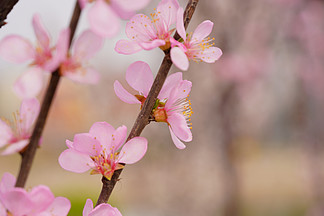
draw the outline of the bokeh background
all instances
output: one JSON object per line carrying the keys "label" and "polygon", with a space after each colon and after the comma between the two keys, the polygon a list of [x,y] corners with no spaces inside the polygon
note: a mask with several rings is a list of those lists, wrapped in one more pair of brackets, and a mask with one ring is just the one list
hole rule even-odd
{"label": "bokeh background", "polygon": [[[190,97],[194,114],[192,118],[194,139],[185,150],[178,150],[173,144],[166,124],[152,122],[142,133],[149,141],[148,152],[141,161],[125,168],[110,200],[111,204],[119,208],[123,215],[136,216],[192,216],[196,215],[211,216],[324,216],[324,162],[323,158],[324,94],[324,70],[323,66],[324,48],[324,1],[315,0],[201,0],[188,29],[192,31],[202,21],[208,19],[215,23],[212,35],[216,46],[220,47],[224,53],[220,60],[213,64],[191,62],[190,69],[184,73],[184,78],[193,81],[193,87]],[[161,50],[144,51],[130,56],[120,55],[113,50],[116,41],[126,37],[124,32],[125,20],[120,35],[106,41],[103,49],[91,62],[101,73],[102,77],[98,85],[82,85],[63,78],[60,84],[43,133],[43,143],[37,154],[26,188],[42,184],[48,185],[56,196],[66,196],[72,203],[71,216],[80,215],[87,197],[96,202],[101,188],[101,176],[97,175],[71,173],[62,169],[57,162],[58,155],[65,149],[65,139],[72,140],[75,133],[87,132],[95,121],[107,121],[115,127],[126,125],[130,130],[139,111],[139,106],[125,104],[114,95],[113,82],[117,79],[126,87],[124,76],[128,65],[137,60],[146,61],[155,75],[164,56]],[[35,42],[31,22],[34,13],[39,13],[55,41],[61,28],[68,26],[74,4],[73,0],[43,1],[42,0],[19,1],[7,18],[8,24],[0,29],[0,39],[10,34],[20,34]],[[14,65],[0,59],[0,116],[12,120],[12,113],[19,109],[20,100],[13,93],[12,86],[17,77],[26,69],[26,65]],[[17,175],[20,162],[20,155],[0,156],[0,175],[7,171]],[[83,12],[77,34],[88,28],[86,13]],[[143,13],[149,14],[159,1],[152,1]],[[185,7],[187,1],[179,0],[181,6]],[[178,72],[173,65],[171,72]]]}

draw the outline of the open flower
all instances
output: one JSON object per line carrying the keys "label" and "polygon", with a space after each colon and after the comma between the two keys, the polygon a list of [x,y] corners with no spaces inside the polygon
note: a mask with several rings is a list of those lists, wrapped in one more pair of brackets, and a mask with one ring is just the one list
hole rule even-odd
{"label": "open flower", "polygon": [[88,18],[90,25],[91,30],[97,34],[103,37],[112,37],[116,35],[119,31],[120,27],[120,23],[119,18],[127,19],[134,15],[134,11],[144,8],[148,4],[150,0],[139,0],[133,1],[135,0],[79,0],[81,7],[84,8],[87,2],[91,2],[95,1],[94,5],[90,9],[88,13]]}
{"label": "open flower", "polygon": [[175,30],[170,28],[176,21],[176,17],[179,4],[177,0],[162,0],[158,5],[155,13],[150,13],[151,19],[147,16],[143,14],[138,14],[133,17],[129,21],[126,26],[126,35],[131,40],[122,40],[118,41],[115,48],[116,52],[123,54],[132,54],[142,50],[150,50],[159,47],[163,50],[170,48],[170,39],[171,35]]}
{"label": "open flower", "polygon": [[41,71],[53,72],[59,65],[66,55],[64,48],[66,41],[68,41],[69,31],[68,29],[61,30],[56,46],[50,46],[50,37],[40,20],[39,15],[35,14],[32,22],[37,41],[35,47],[26,39],[17,35],[11,35],[4,38],[0,43],[0,56],[5,60],[16,63],[23,63],[31,60],[31,68],[24,73],[15,83],[14,89],[18,96],[22,98],[28,98],[35,97],[42,88],[42,80],[43,80]]}
{"label": "open flower", "polygon": [[106,203],[103,203],[93,208],[93,203],[91,199],[87,199],[86,203],[83,210],[83,216],[122,216],[122,215],[118,209]]}
{"label": "open flower", "polygon": [[171,52],[171,57],[172,61],[179,69],[183,70],[187,70],[189,67],[189,60],[199,61],[203,61],[209,63],[213,63],[221,57],[222,53],[221,49],[214,47],[212,42],[215,38],[206,37],[211,33],[213,26],[213,22],[207,20],[203,22],[196,28],[194,32],[187,35],[184,27],[183,14],[183,9],[179,8],[177,15],[177,30],[178,34],[182,37],[183,43],[179,42],[172,38],[170,40],[172,45]]}
{"label": "open flower", "polygon": [[71,205],[69,200],[63,197],[55,197],[48,187],[43,185],[39,185],[28,192],[22,188],[18,188],[14,187],[16,180],[12,174],[8,173],[4,173],[0,183],[0,215],[26,216],[38,216],[42,215],[61,216],[66,216],[70,209]]}
{"label": "open flower", "polygon": [[[177,72],[167,77],[167,78],[157,98],[156,103],[152,112],[152,115],[157,122],[166,122],[169,127],[172,139],[177,148],[182,149],[186,147],[180,140],[187,142],[191,141],[192,139],[190,118],[193,112],[192,111],[190,102],[187,97],[188,97],[191,90],[192,83],[187,80],[182,80],[182,72]],[[153,75],[148,65],[144,62],[138,61],[129,66],[126,72],[126,80],[132,88],[139,92],[138,94],[134,95],[125,90],[119,82],[115,80],[114,87],[116,95],[123,101],[130,104],[143,104],[147,97],[150,89],[153,83]]]}
{"label": "open flower", "polygon": [[15,129],[11,128],[9,123],[6,121],[0,120],[0,147],[6,146],[6,149],[2,153],[2,155],[6,155],[21,151],[28,145],[31,134],[32,126],[38,115],[40,109],[40,105],[37,99],[33,98],[34,99],[27,99],[23,100],[21,104],[20,111],[14,114],[14,123]]}
{"label": "open flower", "polygon": [[[82,83],[87,83],[94,84],[98,82],[99,78],[99,73],[93,68],[87,65],[87,61],[91,58],[100,50],[103,45],[103,39],[91,31],[87,30],[82,33],[75,41],[72,46],[72,54],[69,54],[63,61],[60,66],[60,73],[64,76],[74,81]],[[66,54],[68,50],[68,43],[65,47]]]}
{"label": "open flower", "polygon": [[127,130],[126,126],[121,126],[115,130],[111,125],[105,122],[95,122],[88,133],[75,134],[73,142],[67,140],[66,143],[69,149],[62,152],[59,158],[59,162],[62,168],[72,172],[81,173],[91,169],[91,174],[101,174],[110,180],[115,170],[123,168],[121,163],[128,164],[132,164],[140,160],[146,152],[147,148],[147,140],[142,137],[135,137],[124,144],[127,134]]}

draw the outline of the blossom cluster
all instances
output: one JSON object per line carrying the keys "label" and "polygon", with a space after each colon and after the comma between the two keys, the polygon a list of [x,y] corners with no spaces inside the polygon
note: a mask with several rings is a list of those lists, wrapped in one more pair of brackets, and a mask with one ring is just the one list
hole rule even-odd
{"label": "blossom cluster", "polygon": [[[40,104],[36,98],[44,86],[44,73],[56,73],[78,83],[97,84],[101,78],[97,70],[88,63],[102,47],[105,39],[115,36],[120,30],[120,18],[129,20],[126,26],[126,33],[128,40],[120,40],[116,43],[115,52],[128,55],[144,50],[159,48],[171,56],[172,62],[181,70],[186,71],[189,67],[189,60],[213,63],[222,55],[222,51],[213,45],[214,38],[209,37],[214,24],[209,20],[203,21],[191,34],[186,32],[183,19],[184,11],[177,0],[161,0],[154,11],[149,16],[142,14],[135,14],[135,11],[142,9],[148,4],[150,0],[78,0],[81,8],[86,8],[88,4],[94,2],[88,11],[88,20],[91,27],[84,31],[74,40],[70,50],[70,29],[66,28],[62,29],[55,44],[52,43],[50,35],[42,23],[39,14],[34,16],[32,22],[36,38],[35,44],[18,35],[11,35],[4,38],[0,43],[0,57],[10,62],[19,63],[29,62],[28,68],[14,83],[14,91],[22,100],[20,111],[14,114],[14,125],[6,120],[0,120],[0,148],[5,148],[2,154],[6,155],[18,152],[23,153],[28,146],[32,133],[33,126],[40,111]],[[127,126],[121,126],[116,129],[107,122],[95,122],[88,132],[75,134],[73,141],[66,140],[67,149],[60,154],[58,161],[62,168],[72,172],[81,173],[91,170],[90,174],[99,174],[110,181],[116,170],[122,169],[127,164],[134,164],[146,154],[148,143],[147,139],[143,137],[133,137],[127,138]],[[178,149],[183,149],[187,146],[183,142],[192,142],[191,121],[192,111],[191,102],[188,98],[192,87],[192,82],[184,79],[182,72],[177,72],[167,77],[151,111],[151,121],[166,123],[169,129],[172,141]],[[11,174],[5,173],[0,183],[0,215],[28,216],[35,215],[67,215],[70,208],[70,203],[66,198],[60,197],[55,198],[51,191],[45,186],[38,186],[29,191],[15,187],[15,179]],[[114,89],[117,96],[123,101],[130,104],[140,104],[142,109],[145,102],[150,93],[154,78],[151,70],[147,63],[138,61],[130,65],[126,72],[126,82],[137,92],[133,94],[125,89],[118,80],[114,81]],[[110,215],[121,216],[118,209],[106,204],[101,204],[93,208],[93,202],[88,198],[83,211],[83,216]],[[176,29],[179,39],[173,37]]]}

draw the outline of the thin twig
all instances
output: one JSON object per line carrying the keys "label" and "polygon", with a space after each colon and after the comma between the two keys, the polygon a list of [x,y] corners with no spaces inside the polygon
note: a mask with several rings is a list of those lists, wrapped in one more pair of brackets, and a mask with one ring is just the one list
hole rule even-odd
{"label": "thin twig", "polygon": [[[22,154],[22,159],[20,168],[16,183],[16,187],[24,187],[32,165],[33,160],[35,156],[36,150],[38,146],[41,135],[44,128],[49,111],[61,76],[60,77],[59,69],[56,69],[52,74],[49,84],[47,88],[46,93],[41,106],[40,112],[35,125],[29,144],[26,149]],[[70,45],[76,29],[79,19],[81,13],[81,9],[78,2],[77,0],[72,17],[70,23],[70,32],[71,30],[69,44]]]}
{"label": "thin twig", "polygon": [[1,0],[0,3],[0,28],[7,23],[5,21],[7,18],[7,16],[11,11],[15,5],[18,1],[19,0]]}
{"label": "thin twig", "polygon": [[[139,136],[145,127],[149,122],[149,118],[150,116],[158,95],[164,83],[167,76],[172,65],[170,54],[170,49],[165,51],[165,55],[151,89],[136,120],[130,133],[127,139],[127,141],[135,137]],[[117,182],[122,171],[122,169],[118,169],[120,170],[115,171],[110,181],[103,176],[102,179],[103,186],[99,197],[96,206],[102,203],[106,203],[110,196],[114,187]],[[185,10],[184,17],[184,23],[186,29],[191,19],[199,0],[189,0],[189,1]],[[181,37],[176,33],[174,37],[176,40]]]}

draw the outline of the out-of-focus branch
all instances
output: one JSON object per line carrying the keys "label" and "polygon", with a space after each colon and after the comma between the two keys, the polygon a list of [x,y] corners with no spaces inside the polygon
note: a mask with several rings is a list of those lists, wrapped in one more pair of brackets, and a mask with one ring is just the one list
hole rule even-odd
{"label": "out-of-focus branch", "polygon": [[[26,150],[22,154],[22,159],[20,168],[16,183],[16,187],[24,187],[29,173],[32,165],[33,160],[35,156],[36,150],[38,146],[41,135],[43,131],[50,108],[60,79],[59,69],[56,69],[52,74],[49,84],[47,88],[46,93],[41,106],[40,112],[38,117],[28,146]],[[77,0],[72,17],[70,23],[70,31],[71,31],[69,43],[70,45],[74,35],[79,19],[81,13],[81,9]]]}
{"label": "out-of-focus branch", "polygon": [[7,18],[7,16],[11,11],[15,5],[18,1],[19,0],[0,0],[0,28],[7,23],[5,21]]}
{"label": "out-of-focus branch", "polygon": [[[167,76],[172,65],[170,54],[170,49],[165,51],[165,56],[162,62],[156,77],[151,88],[149,93],[137,118],[129,135],[127,141],[135,137],[139,136],[145,127],[149,122],[149,118],[150,116],[158,95],[164,83]],[[115,171],[110,181],[104,177],[102,178],[103,186],[99,197],[96,205],[107,202],[111,194],[114,187],[117,182],[122,171],[122,169]],[[184,13],[184,23],[186,29],[188,25],[199,1],[200,0],[189,0]],[[177,41],[180,37],[177,32],[174,37]]]}

